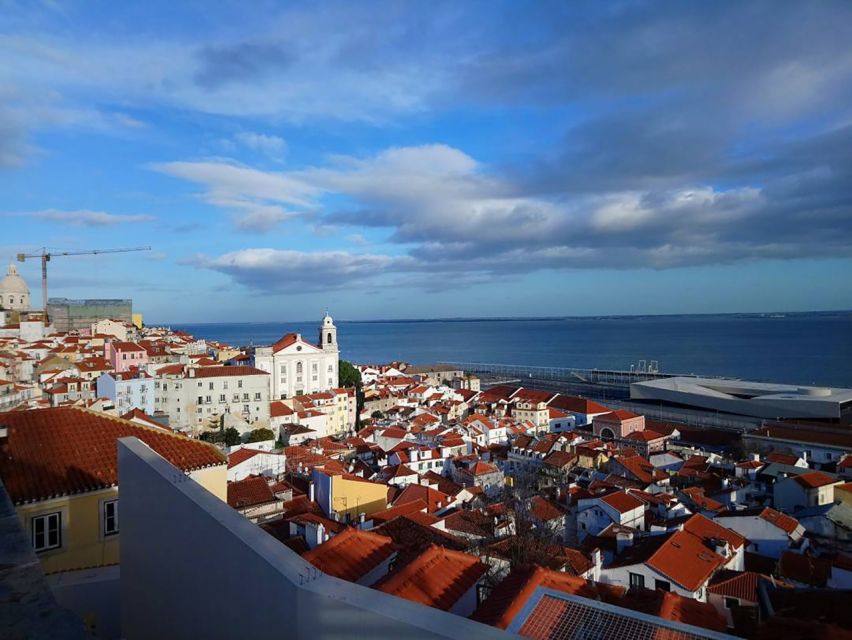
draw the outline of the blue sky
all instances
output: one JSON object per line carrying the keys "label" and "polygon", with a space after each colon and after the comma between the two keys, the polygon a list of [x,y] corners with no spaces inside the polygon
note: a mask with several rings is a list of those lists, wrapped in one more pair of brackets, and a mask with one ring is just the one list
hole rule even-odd
{"label": "blue sky", "polygon": [[[848,45],[850,2],[673,2],[411,3],[5,2],[0,3],[0,258],[44,246],[59,250],[152,245],[152,252],[111,256],[58,258],[51,263],[51,295],[74,297],[130,297],[148,319],[161,321],[300,320],[318,316],[325,308],[346,319],[852,309],[852,50]],[[21,269],[38,299],[38,265],[27,262]]]}

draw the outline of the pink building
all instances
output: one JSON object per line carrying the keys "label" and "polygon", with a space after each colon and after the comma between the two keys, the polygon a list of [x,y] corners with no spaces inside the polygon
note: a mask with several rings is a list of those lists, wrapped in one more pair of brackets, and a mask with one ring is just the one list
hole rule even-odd
{"label": "pink building", "polygon": [[641,431],[645,429],[645,417],[626,410],[617,410],[601,415],[595,416],[593,420],[593,429],[594,435],[604,440],[623,439],[631,433],[637,431]]}
{"label": "pink building", "polygon": [[115,372],[120,373],[124,372],[134,367],[141,368],[148,364],[148,353],[144,348],[133,342],[112,341],[114,342],[106,342],[104,346],[104,357],[112,366]]}

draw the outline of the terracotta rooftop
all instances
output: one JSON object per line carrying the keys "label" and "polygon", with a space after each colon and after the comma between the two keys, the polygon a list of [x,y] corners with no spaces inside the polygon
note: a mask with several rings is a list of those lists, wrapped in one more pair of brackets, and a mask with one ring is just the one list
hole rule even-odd
{"label": "terracotta rooftop", "polygon": [[227,491],[227,501],[230,506],[237,509],[263,504],[275,501],[275,497],[265,478],[261,476],[250,476],[242,480],[234,482],[228,482]]}
{"label": "terracotta rooftop", "polygon": [[810,489],[829,485],[837,483],[839,481],[834,477],[819,471],[812,471],[794,476],[794,480],[803,487]]}
{"label": "terracotta rooftop", "polygon": [[739,571],[724,571],[715,576],[708,588],[708,592],[719,595],[736,598],[750,602],[758,602],[757,589],[760,578],[771,580],[768,576],[751,571],[737,572]]}
{"label": "terracotta rooftop", "polygon": [[491,593],[479,606],[471,616],[473,620],[503,629],[507,628],[529,600],[539,588],[549,589],[596,600],[603,599],[614,601],[625,594],[625,587],[591,582],[581,578],[537,566],[516,568],[495,587]]}
{"label": "terracotta rooftop", "polygon": [[609,494],[601,498],[601,501],[615,509],[622,514],[632,510],[644,507],[644,502],[625,491],[618,491]]}
{"label": "terracotta rooftop", "polygon": [[447,611],[476,584],[488,569],[477,557],[461,552],[449,550],[432,544],[422,553],[408,564],[380,580],[374,587],[383,592]]}
{"label": "terracotta rooftop", "polygon": [[195,378],[221,377],[232,376],[265,375],[269,375],[268,372],[249,366],[215,366],[211,367],[204,367],[193,369]]}
{"label": "terracotta rooftop", "polygon": [[270,403],[270,417],[283,417],[293,415],[295,412],[287,405],[280,401],[274,401]]}
{"label": "terracotta rooftop", "polygon": [[58,496],[88,492],[117,485],[117,439],[130,436],[136,436],[172,464],[185,471],[226,463],[224,455],[211,445],[164,430],[139,424],[77,407],[59,407],[0,413],[0,425],[8,427],[7,441],[0,451],[0,476],[15,504],[43,500]]}
{"label": "terracotta rooftop", "polygon": [[790,516],[769,507],[756,507],[758,508],[735,511],[726,511],[716,515],[714,519],[722,519],[730,517],[741,517],[756,516],[782,529],[788,534],[793,534],[799,526],[798,520]]}
{"label": "terracotta rooftop", "polygon": [[352,582],[356,582],[375,569],[396,552],[396,547],[390,538],[354,528],[348,528],[327,541],[304,554],[303,558],[325,573]]}

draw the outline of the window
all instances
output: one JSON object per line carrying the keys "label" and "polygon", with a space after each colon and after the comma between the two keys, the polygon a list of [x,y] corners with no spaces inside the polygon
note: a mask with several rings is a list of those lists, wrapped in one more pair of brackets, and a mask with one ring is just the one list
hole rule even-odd
{"label": "window", "polygon": [[655,589],[660,590],[666,591],[670,591],[671,587],[670,583],[667,581],[656,579],[655,582]]}
{"label": "window", "polygon": [[313,363],[312,366],[312,373],[316,374],[318,370],[318,366],[317,363]]}
{"label": "window", "polygon": [[227,380],[223,382],[223,389],[226,390],[228,389],[228,382]]}
{"label": "window", "polygon": [[297,375],[301,375],[303,371],[303,366],[302,362],[297,362],[296,369],[296,371]]}
{"label": "window", "polygon": [[211,396],[207,395],[209,396],[206,396],[206,403],[211,403]]}
{"label": "window", "polygon": [[256,392],[254,398],[256,401],[260,401],[261,399],[261,394],[260,392]]}
{"label": "window", "polygon": [[224,394],[220,394],[219,399],[220,402],[225,402],[226,400],[226,395]]}
{"label": "window", "polygon": [[645,585],[644,576],[635,573],[629,572],[629,584],[630,588],[644,588]]}
{"label": "window", "polygon": [[40,552],[61,547],[61,513],[58,512],[32,517],[32,541],[33,547],[36,552]]}
{"label": "window", "polygon": [[243,396],[243,400],[244,402],[249,400],[249,395],[248,393],[244,393]]}
{"label": "window", "polygon": [[111,500],[103,502],[103,534],[105,537],[119,533],[118,506],[118,500]]}
{"label": "window", "polygon": [[209,384],[209,390],[213,390],[214,388],[214,384],[215,383],[211,382]]}
{"label": "window", "polygon": [[729,597],[724,597],[724,605],[726,609],[732,609],[739,606],[739,601],[737,598]]}
{"label": "window", "polygon": [[243,382],[242,380],[238,380],[238,388],[242,388],[243,384]]}

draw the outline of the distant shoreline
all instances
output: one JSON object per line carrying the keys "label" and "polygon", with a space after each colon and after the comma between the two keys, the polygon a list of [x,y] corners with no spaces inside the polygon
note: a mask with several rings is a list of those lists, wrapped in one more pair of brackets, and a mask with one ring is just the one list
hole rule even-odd
{"label": "distant shoreline", "polygon": [[[358,324],[445,323],[454,322],[461,323],[484,322],[529,322],[595,320],[625,320],[699,318],[736,318],[779,319],[791,317],[805,318],[810,317],[835,317],[852,316],[852,309],[847,310],[811,311],[734,312],[730,313],[658,314],[608,315],[513,317],[468,317],[388,319],[355,320],[335,319],[335,323]],[[196,322],[189,321],[175,322],[145,322],[149,326],[173,326],[188,325],[207,326],[228,324],[251,325],[288,324],[308,324],[316,320],[269,320],[267,321],[230,321]]]}

